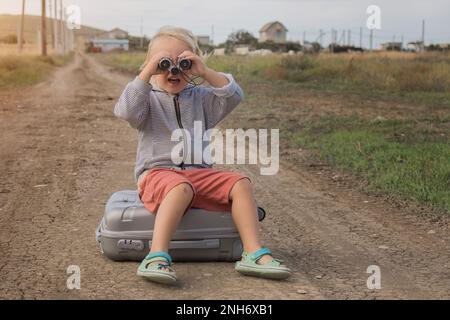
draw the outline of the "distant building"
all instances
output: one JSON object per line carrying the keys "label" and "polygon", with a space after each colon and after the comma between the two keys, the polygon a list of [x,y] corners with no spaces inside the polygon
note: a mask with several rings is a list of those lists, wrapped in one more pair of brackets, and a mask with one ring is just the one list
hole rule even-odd
{"label": "distant building", "polygon": [[115,28],[111,30],[103,33],[98,34],[95,38],[98,39],[128,39],[128,32],[119,28]]}
{"label": "distant building", "polygon": [[238,46],[234,48],[234,52],[239,55],[248,55],[250,51],[250,50],[248,46]]}
{"label": "distant building", "polygon": [[382,50],[389,51],[402,51],[403,47],[403,43],[401,42],[386,42],[388,43],[383,43],[381,44]]}
{"label": "distant building", "polygon": [[422,41],[418,41],[414,42],[409,42],[406,47],[408,51],[417,52],[423,51],[424,46]]}
{"label": "distant building", "polygon": [[209,36],[197,36],[198,43],[201,45],[210,45],[212,44]]}
{"label": "distant building", "polygon": [[99,52],[120,51],[128,51],[129,49],[129,40],[127,39],[93,39],[90,43],[90,47],[89,51],[94,52]]}
{"label": "distant building", "polygon": [[303,45],[302,51],[305,52],[313,52],[314,50],[314,45],[313,43],[308,41],[304,41],[302,47]]}
{"label": "distant building", "polygon": [[270,22],[265,24],[259,31],[260,35],[258,41],[261,42],[272,41],[276,43],[286,43],[286,37],[288,29],[280,22],[278,21],[273,21],[275,22]]}
{"label": "distant building", "polygon": [[115,28],[109,31],[96,34],[93,38],[88,41],[88,51],[93,52],[98,52],[121,51],[128,51],[129,47],[128,32],[119,28]]}
{"label": "distant building", "polygon": [[274,53],[271,50],[267,49],[257,49],[259,50],[254,50],[249,52],[249,55],[254,56],[264,56],[271,55]]}
{"label": "distant building", "polygon": [[214,55],[221,56],[225,55],[225,48],[215,48],[213,52]]}

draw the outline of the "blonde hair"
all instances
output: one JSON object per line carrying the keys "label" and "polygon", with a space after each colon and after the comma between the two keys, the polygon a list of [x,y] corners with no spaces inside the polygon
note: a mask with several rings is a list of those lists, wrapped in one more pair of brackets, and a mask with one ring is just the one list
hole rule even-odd
{"label": "blonde hair", "polygon": [[166,36],[174,38],[183,42],[191,49],[191,51],[199,56],[205,61],[210,55],[208,54],[204,54],[199,47],[197,37],[194,36],[192,32],[186,29],[180,27],[170,26],[162,26],[153,37],[149,43],[146,58],[144,62],[141,66],[139,70],[142,70],[147,64],[150,60],[151,56],[150,51],[151,53],[151,48],[153,44],[158,38]]}

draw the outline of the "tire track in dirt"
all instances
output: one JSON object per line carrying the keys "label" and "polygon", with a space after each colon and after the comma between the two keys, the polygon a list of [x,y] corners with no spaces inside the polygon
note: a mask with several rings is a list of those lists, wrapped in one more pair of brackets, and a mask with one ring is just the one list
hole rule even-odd
{"label": "tire track in dirt", "polygon": [[[437,225],[430,221],[416,222],[421,218],[403,214],[396,209],[372,199],[368,205],[334,189],[334,196],[306,172],[290,169],[286,163],[276,176],[261,176],[256,166],[232,166],[231,170],[238,170],[251,176],[255,184],[258,203],[266,208],[268,216],[261,226],[264,243],[296,271],[290,280],[279,282],[245,277],[234,272],[232,263],[175,263],[180,282],[174,289],[147,282],[136,276],[137,262],[112,262],[101,255],[94,237],[94,230],[101,217],[106,200],[112,192],[122,189],[135,188],[133,174],[136,146],[136,131],[114,117],[112,112],[116,99],[132,76],[126,76],[96,62],[92,56],[77,54],[73,62],[56,72],[52,80],[21,92],[0,93],[1,124],[3,136],[1,140],[0,229],[0,296],[6,298],[33,298],[206,299],[311,299],[334,298],[449,298],[449,253],[448,224]],[[380,265],[382,275],[382,289],[371,291],[366,288],[366,267],[371,264]],[[81,290],[70,291],[66,287],[66,269],[71,263],[81,267]],[[428,229],[434,229],[437,234],[427,234]],[[301,288],[306,294],[297,293]]]}

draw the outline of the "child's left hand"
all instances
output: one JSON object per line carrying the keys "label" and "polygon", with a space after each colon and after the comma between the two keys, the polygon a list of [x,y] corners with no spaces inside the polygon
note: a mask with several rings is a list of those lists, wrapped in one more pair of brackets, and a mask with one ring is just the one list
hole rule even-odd
{"label": "child's left hand", "polygon": [[190,68],[187,72],[195,76],[196,76],[204,77],[208,68],[207,67],[201,58],[197,55],[190,51],[185,51],[179,55],[178,58],[179,60],[183,59],[181,58],[190,59],[192,63],[191,70]]}

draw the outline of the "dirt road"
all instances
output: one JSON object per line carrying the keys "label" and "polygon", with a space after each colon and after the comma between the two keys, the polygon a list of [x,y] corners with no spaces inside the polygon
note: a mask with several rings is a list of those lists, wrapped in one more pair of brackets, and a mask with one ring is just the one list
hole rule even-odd
{"label": "dirt road", "polygon": [[[149,283],[135,275],[137,262],[114,263],[102,256],[94,239],[94,231],[104,209],[105,201],[112,192],[122,189],[134,188],[133,174],[137,133],[112,115],[114,103],[124,86],[132,77],[114,72],[88,56],[76,55],[73,62],[56,72],[51,80],[29,89],[0,92],[0,151],[0,298],[58,298],[67,299],[90,298],[171,299],[248,298],[252,299],[403,298],[450,298],[450,246],[448,218],[412,213],[408,208],[396,207],[384,201],[326,183],[305,167],[289,168],[283,164],[277,176],[260,176],[257,166],[234,166],[232,170],[241,170],[253,178],[259,204],[266,208],[268,215],[262,226],[264,242],[295,271],[294,276],[287,281],[279,282],[245,277],[234,272],[232,263],[176,263],[175,267],[180,279],[178,286],[171,288]],[[69,290],[66,286],[68,265],[78,265],[81,270],[81,290]],[[381,290],[367,289],[367,268],[371,265],[379,266],[381,273]]]}

